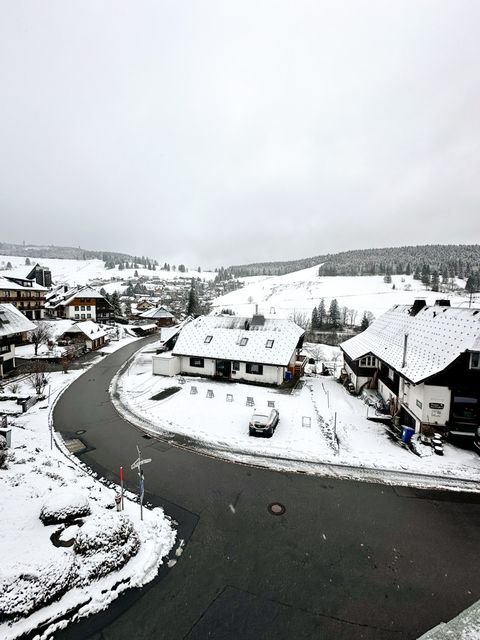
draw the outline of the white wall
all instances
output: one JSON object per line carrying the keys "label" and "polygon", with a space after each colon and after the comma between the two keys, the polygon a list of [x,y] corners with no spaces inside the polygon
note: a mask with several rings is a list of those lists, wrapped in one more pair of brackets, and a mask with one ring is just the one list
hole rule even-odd
{"label": "white wall", "polygon": [[190,366],[190,357],[186,356],[182,356],[178,358],[181,360],[180,368],[180,372],[187,374],[205,376],[214,376],[216,371],[216,360],[212,359],[204,358],[204,367],[194,367]]}
{"label": "white wall", "polygon": [[363,385],[370,380],[372,376],[368,377],[361,376],[357,376],[346,362],[344,362],[345,369],[349,375],[352,383],[355,387],[356,392],[358,393]]}
{"label": "white wall", "polygon": [[160,355],[154,355],[152,358],[152,374],[157,375],[173,376],[180,373],[181,359],[177,357],[167,357]]}
{"label": "white wall", "polygon": [[283,380],[285,368],[271,365],[263,365],[263,373],[262,375],[246,373],[246,363],[240,361],[240,370],[234,373],[232,369],[232,380],[243,380],[251,382],[255,382],[269,384],[281,384]]}
{"label": "white wall", "polygon": [[[96,321],[96,305],[90,305],[90,310],[87,310],[87,305],[78,305],[80,310],[76,311],[75,309],[75,305],[67,305],[65,308],[65,315],[67,319],[82,320],[87,319]],[[81,306],[86,307],[82,312]],[[90,317],[87,317],[87,314],[90,314]],[[78,314],[78,317],[75,316]],[[84,314],[84,317],[81,316]]]}
{"label": "white wall", "polygon": [[403,389],[403,401],[410,411],[423,423],[441,426],[445,426],[446,422],[449,418],[450,408],[451,393],[449,388],[424,384],[416,385],[405,383]]}

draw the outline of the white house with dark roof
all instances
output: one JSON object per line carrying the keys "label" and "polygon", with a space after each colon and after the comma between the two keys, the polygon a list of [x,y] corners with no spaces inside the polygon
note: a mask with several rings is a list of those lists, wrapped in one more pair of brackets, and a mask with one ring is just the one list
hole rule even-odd
{"label": "white house with dark roof", "polygon": [[0,304],[0,378],[15,368],[15,352],[14,337],[19,334],[34,330],[37,326],[24,316],[16,307],[11,304]]}
{"label": "white house with dark roof", "polygon": [[400,418],[401,422],[418,430],[425,426],[429,426],[440,431],[472,436],[480,423],[480,309],[454,308],[443,300],[432,306],[427,306],[424,300],[416,300],[414,305],[396,305],[378,319],[362,333],[346,341],[340,345],[344,355],[344,367],[356,391],[360,392],[363,387],[377,388],[383,398]]}
{"label": "white house with dark roof", "polygon": [[299,355],[304,340],[304,330],[291,320],[271,319],[255,314],[252,318],[242,318],[234,316],[201,316],[185,324],[179,334],[172,352],[153,356],[153,373],[161,375],[189,374],[241,381],[279,385],[283,382],[303,373],[306,359]]}

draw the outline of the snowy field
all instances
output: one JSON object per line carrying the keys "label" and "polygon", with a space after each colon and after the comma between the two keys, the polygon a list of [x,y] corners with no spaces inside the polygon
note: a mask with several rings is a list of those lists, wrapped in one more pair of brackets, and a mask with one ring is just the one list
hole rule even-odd
{"label": "snowy field", "polygon": [[[471,489],[480,490],[480,458],[475,452],[464,450],[445,444],[445,456],[434,455],[430,447],[421,445],[422,458],[390,440],[383,425],[367,420],[367,407],[360,399],[353,397],[332,377],[306,377],[302,389],[292,394],[272,388],[209,380],[202,378],[152,376],[151,353],[140,352],[114,382],[120,394],[118,408],[140,427],[161,435],[178,434],[195,440],[202,451],[229,459],[287,470],[298,470],[340,477],[392,481],[389,472],[395,473],[394,482],[403,483],[423,487],[466,488],[462,481],[475,481]],[[253,411],[267,407],[269,401],[273,401],[280,414],[280,422],[272,439],[248,436],[248,423]],[[174,386],[180,389],[167,398],[155,401],[154,396]],[[254,407],[246,405],[248,396],[254,399]],[[213,391],[213,398],[206,397],[209,390]],[[368,469],[373,473],[362,473]]]}
{"label": "snowy field", "polygon": [[174,279],[178,277],[184,277],[189,279],[199,277],[206,280],[214,279],[216,273],[207,271],[199,273],[197,270],[187,271],[183,273],[176,271],[161,271],[158,266],[156,271],[152,271],[145,268],[119,270],[115,269],[106,269],[103,261],[98,259],[82,260],[31,258],[32,266],[25,266],[25,257],[6,256],[0,255],[0,264],[11,262],[13,270],[0,270],[0,275],[11,276],[17,275],[24,276],[37,262],[43,266],[50,268],[53,280],[56,284],[67,283],[71,286],[88,284],[92,280],[98,279],[107,281],[114,278],[123,280],[127,280],[135,277],[135,271],[140,276],[146,276],[150,278],[156,276],[164,280]]}
{"label": "snowy field", "polygon": [[[356,321],[359,325],[363,311],[370,311],[377,317],[396,304],[411,304],[416,296],[426,298],[428,304],[433,304],[437,298],[450,298],[452,306],[463,306],[468,304],[468,296],[427,291],[420,281],[414,280],[412,276],[392,276],[392,284],[385,283],[382,276],[360,276],[356,277],[332,276],[318,276],[318,266],[280,276],[258,276],[240,279],[246,283],[244,287],[213,300],[213,311],[219,311],[225,308],[231,309],[239,316],[251,316],[257,303],[259,312],[268,315],[275,314],[279,317],[288,317],[293,313],[305,313],[310,318],[313,307],[318,305],[324,297],[327,310],[332,298],[336,298],[340,307],[347,307],[358,312]],[[464,287],[464,282],[458,282],[459,286]]]}
{"label": "snowy field", "polygon": [[[0,469],[1,489],[0,496],[0,537],[2,541],[2,559],[0,579],[0,638],[11,640],[31,631],[48,621],[47,630],[42,637],[51,637],[55,630],[64,627],[68,622],[104,609],[126,589],[143,585],[155,577],[159,566],[174,544],[176,531],[161,509],[144,510],[144,521],[140,521],[139,507],[128,494],[123,515],[115,510],[115,497],[118,487],[105,486],[84,468],[77,458],[68,454],[62,443],[51,448],[50,424],[54,403],[64,389],[84,372],[49,373],[50,401],[40,402],[23,415],[12,420],[12,444],[5,468]],[[42,510],[54,509],[60,511],[86,502],[91,513],[84,518],[82,527],[42,523],[39,517]],[[57,531],[62,541],[75,540],[73,547],[54,546],[50,538]],[[19,383],[18,393],[32,392],[25,380]],[[127,338],[110,346],[111,351],[125,344],[131,339]],[[44,606],[50,595],[56,594],[60,599]],[[134,555],[129,559],[126,552],[129,548]]]}

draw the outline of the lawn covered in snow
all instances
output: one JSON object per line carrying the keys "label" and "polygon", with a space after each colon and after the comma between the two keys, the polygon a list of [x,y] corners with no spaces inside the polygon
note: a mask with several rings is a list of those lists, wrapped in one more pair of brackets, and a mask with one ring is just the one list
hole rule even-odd
{"label": "lawn covered in snow", "polygon": [[155,272],[141,267],[134,269],[106,269],[104,261],[97,259],[80,260],[45,258],[31,258],[31,266],[25,265],[25,257],[6,256],[0,255],[0,264],[10,262],[13,270],[0,270],[0,275],[13,276],[17,275],[24,276],[37,263],[49,268],[52,273],[52,278],[55,283],[67,283],[71,286],[76,285],[86,285],[92,280],[128,280],[138,276],[144,276],[151,278],[156,276],[164,280],[172,280],[178,277],[184,277],[188,279],[199,277],[206,280],[212,279],[217,275],[211,271],[200,272],[196,269],[183,272],[175,271],[162,271],[158,266]]}
{"label": "lawn covered in snow", "polygon": [[[119,514],[115,507],[115,495],[119,488],[102,484],[73,456],[69,455],[63,447],[51,446],[50,424],[54,403],[63,390],[84,371],[66,373],[49,373],[50,402],[46,399],[12,421],[12,444],[4,468],[0,468],[1,491],[0,496],[0,538],[2,542],[2,557],[0,579],[0,638],[10,640],[32,631],[49,620],[48,634],[74,620],[104,609],[126,589],[143,585],[155,577],[159,566],[174,544],[176,534],[171,522],[161,509],[144,509],[144,521],[140,521],[140,507],[129,496],[124,500],[125,510]],[[25,380],[19,383],[18,393],[32,392]],[[62,542],[74,541],[72,546],[56,546],[51,539],[52,535]],[[67,518],[65,523],[51,524],[52,518]],[[72,514],[78,514],[78,523],[70,525]],[[111,348],[122,346],[126,342],[122,341]]]}
{"label": "lawn covered in snow", "polygon": [[[438,477],[435,486],[442,486],[442,478],[458,480],[460,487],[463,480],[473,480],[480,483],[480,457],[473,451],[459,449],[447,443],[444,457],[434,455],[431,447],[421,446],[422,457],[416,455],[388,438],[384,425],[367,420],[367,407],[360,399],[352,396],[332,377],[314,376],[304,378],[301,389],[290,392],[274,388],[211,380],[198,377],[165,377],[152,375],[151,353],[140,352],[113,383],[121,397],[117,407],[141,427],[160,435],[179,434],[197,441],[202,450],[226,458],[288,470],[304,470],[314,473],[323,473],[322,464],[336,465],[335,475],[343,477],[357,477],[351,467],[378,470],[377,479],[387,480],[389,471],[423,475],[410,482],[419,486],[433,486],[429,477]],[[268,406],[269,400],[280,411],[280,422],[272,438],[249,437],[248,424],[252,413]],[[159,394],[175,386],[178,390],[166,398],[154,399]],[[323,347],[330,359],[335,348]],[[254,406],[247,406],[248,397],[253,398]]]}
{"label": "lawn covered in snow", "polygon": [[449,293],[440,293],[427,290],[421,282],[405,275],[394,275],[390,284],[384,282],[383,276],[319,276],[317,266],[280,276],[258,276],[239,279],[245,282],[245,286],[215,299],[212,304],[213,312],[228,308],[241,316],[251,316],[257,303],[259,312],[268,315],[275,314],[279,317],[288,317],[293,313],[305,313],[310,318],[312,310],[324,297],[327,310],[331,300],[336,297],[340,308],[345,306],[358,312],[356,323],[360,325],[361,317],[364,311],[370,311],[377,317],[396,304],[411,304],[415,297],[426,298],[428,304],[433,304],[437,298],[450,298],[452,306],[468,304],[468,296]]}

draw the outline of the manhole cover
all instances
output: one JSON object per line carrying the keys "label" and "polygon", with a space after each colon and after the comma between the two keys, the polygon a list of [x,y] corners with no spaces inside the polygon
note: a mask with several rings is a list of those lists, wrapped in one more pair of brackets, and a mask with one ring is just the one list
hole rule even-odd
{"label": "manhole cover", "polygon": [[75,431],[76,436],[77,435],[81,435],[87,432],[86,431],[85,429],[84,429],[79,430]]}
{"label": "manhole cover", "polygon": [[268,504],[268,509],[271,514],[276,515],[282,515],[284,514],[286,510],[285,506],[280,503],[275,503]]}

